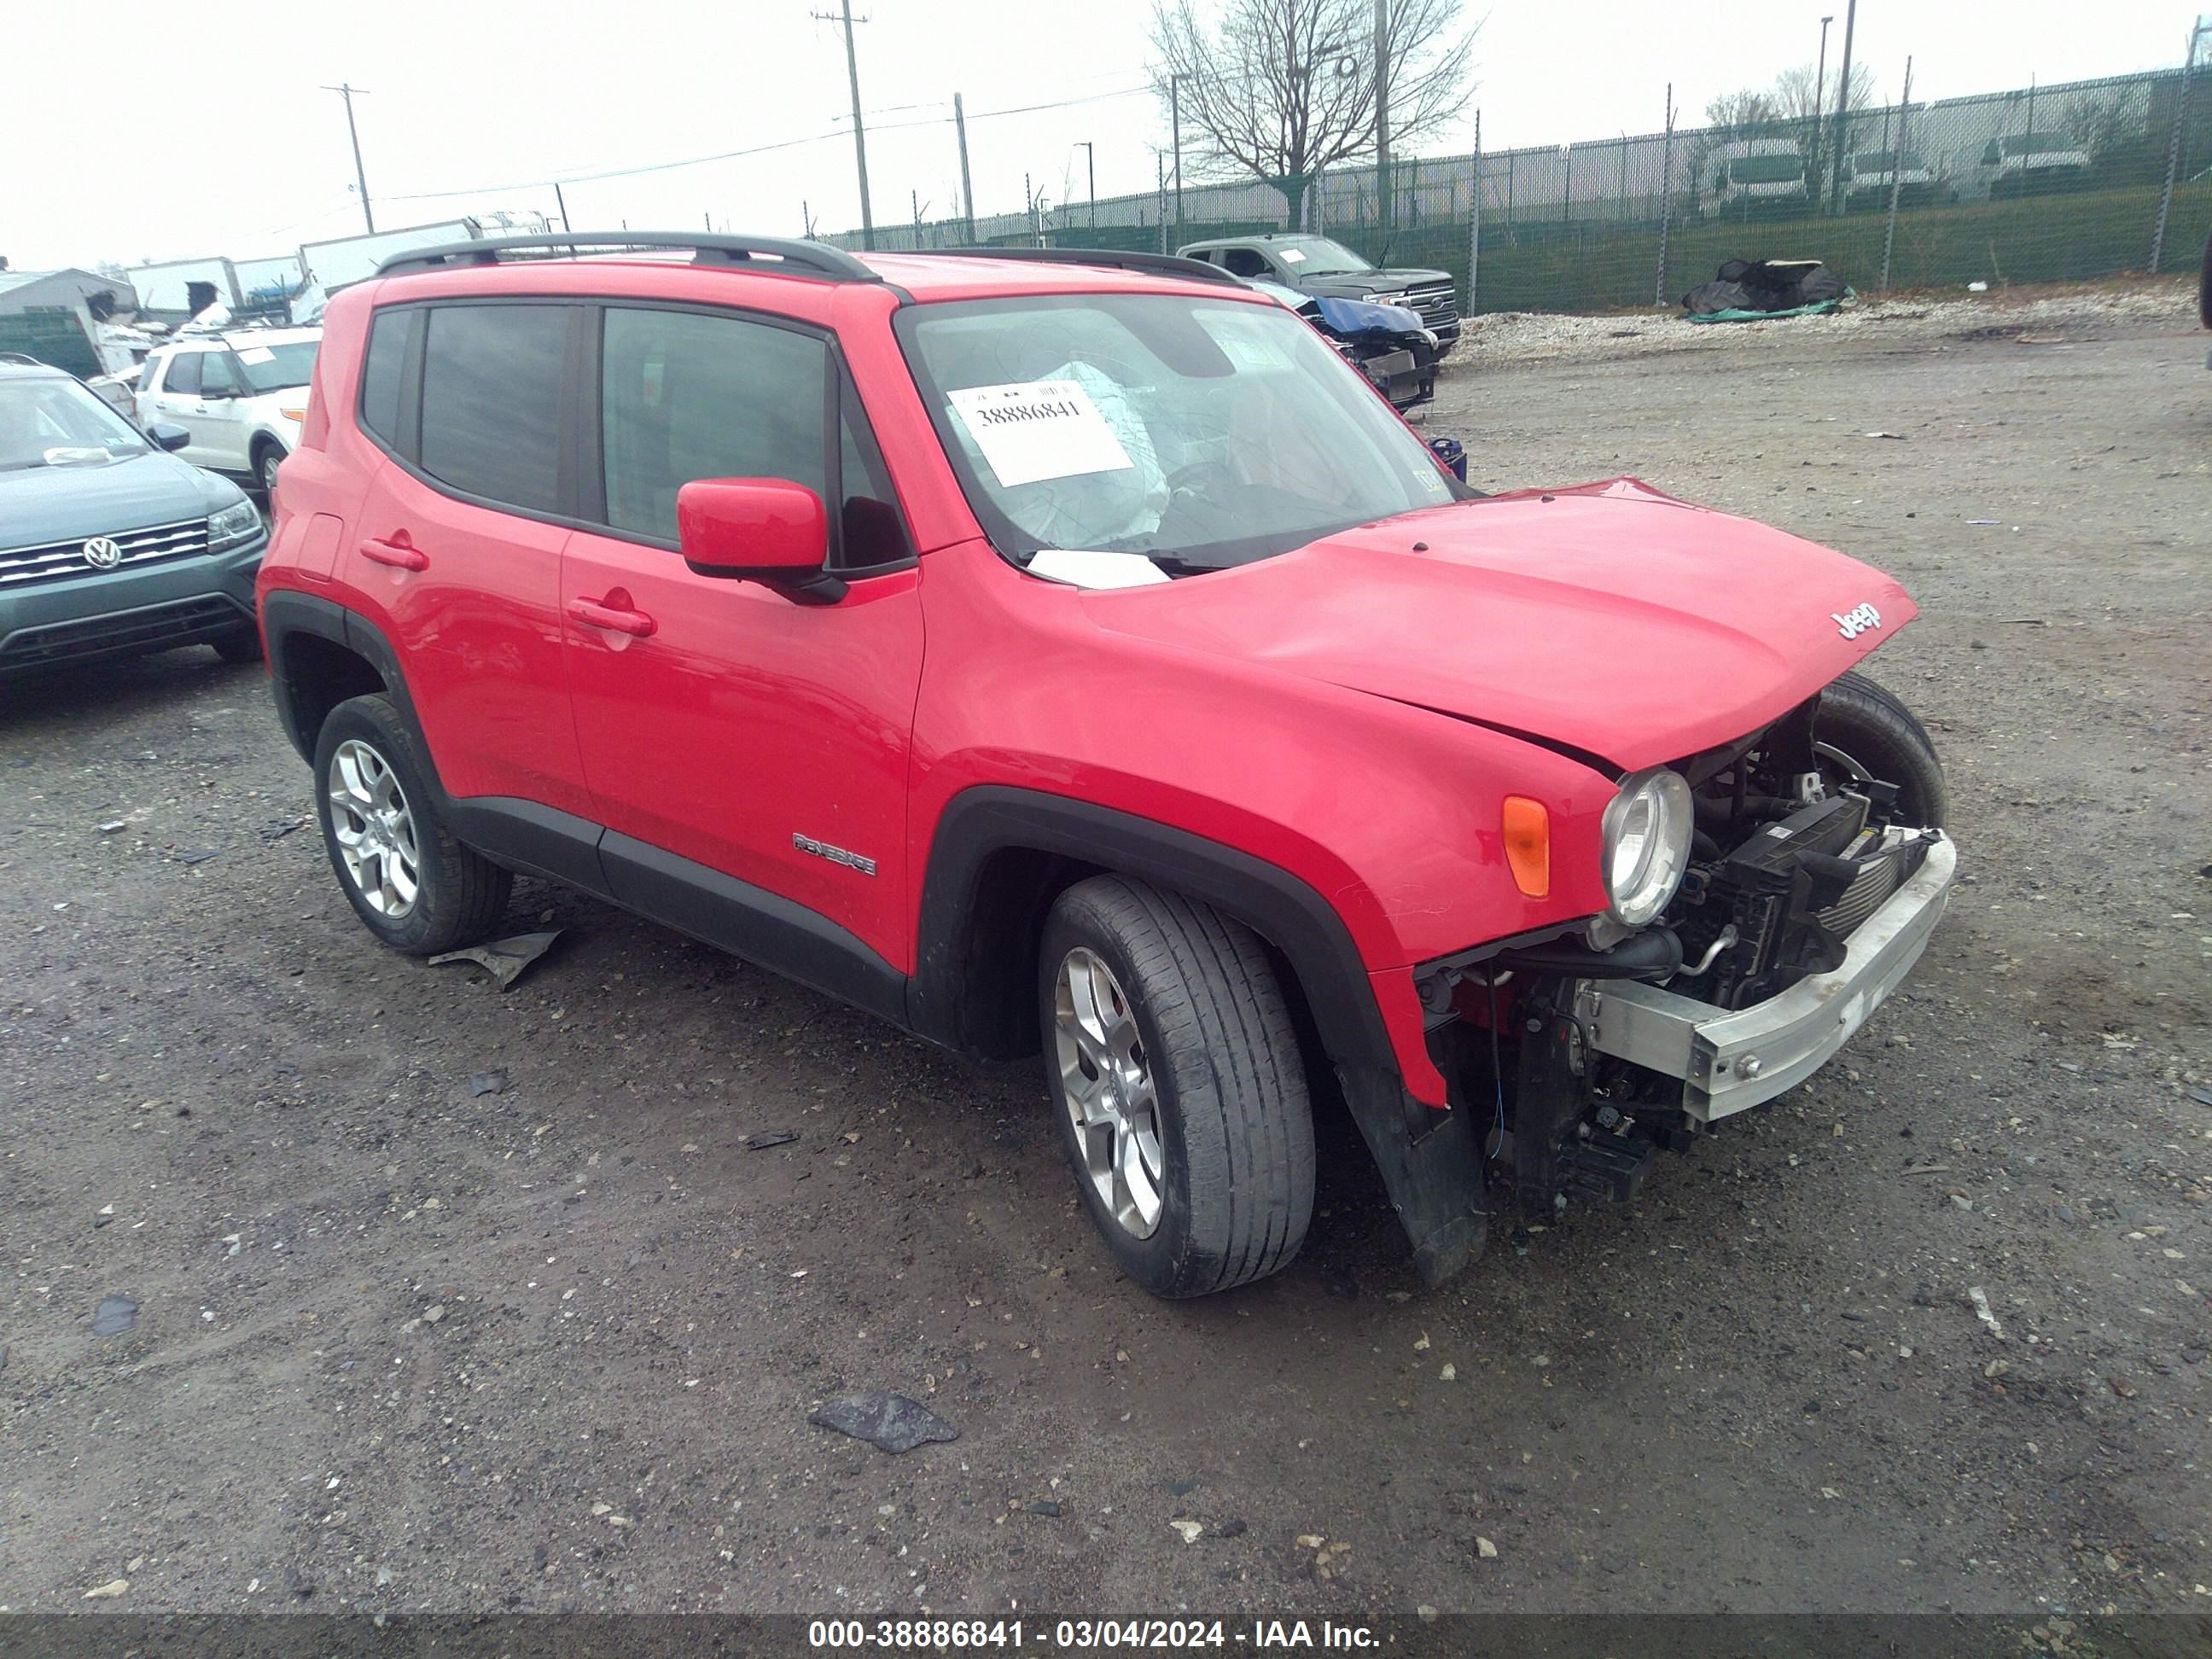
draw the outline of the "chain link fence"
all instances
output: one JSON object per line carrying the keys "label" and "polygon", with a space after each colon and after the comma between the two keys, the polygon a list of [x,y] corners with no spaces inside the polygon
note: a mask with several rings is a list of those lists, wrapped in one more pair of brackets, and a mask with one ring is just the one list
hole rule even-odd
{"label": "chain link fence", "polygon": [[[2212,228],[2212,61],[2192,67],[1928,102],[1912,102],[1483,154],[1396,161],[1384,181],[1371,165],[1337,167],[1287,191],[1265,182],[1208,184],[982,217],[878,226],[876,246],[897,251],[995,243],[1165,252],[1207,238],[1295,230],[1328,234],[1381,265],[1437,267],[1451,274],[1470,311],[1597,311],[1672,302],[1729,258],[1819,258],[1861,293],[1932,287],[2095,280],[2122,273],[2191,269]],[[857,232],[827,239],[857,249]]]}

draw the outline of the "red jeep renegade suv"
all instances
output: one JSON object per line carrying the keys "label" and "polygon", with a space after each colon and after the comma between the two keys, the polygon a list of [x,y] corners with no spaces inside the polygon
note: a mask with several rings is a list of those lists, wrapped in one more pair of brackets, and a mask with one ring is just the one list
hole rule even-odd
{"label": "red jeep renegade suv", "polygon": [[624,234],[483,241],[405,254],[331,301],[301,447],[286,462],[258,600],[279,714],[307,759],[334,872],[365,926],[401,951],[441,952],[495,930],[514,871],[560,880],[754,960],[979,1060],[1038,1053],[1085,1202],[1123,1267],[1160,1295],[1206,1293],[1275,1272],[1298,1251],[1312,1208],[1316,1104],[1350,1110],[1431,1282],[1481,1249],[1493,1188],[1546,1218],[1577,1196],[1626,1197],[1662,1147],[1790,1088],[1838,1052],[1919,957],[1953,879],[1941,769],[1912,715],[1853,666],[1916,613],[1896,582],[1793,536],[1676,501],[1633,479],[1485,496],[1455,480],[1354,369],[1293,314],[1196,261],[1025,251],[857,258],[806,242]]}

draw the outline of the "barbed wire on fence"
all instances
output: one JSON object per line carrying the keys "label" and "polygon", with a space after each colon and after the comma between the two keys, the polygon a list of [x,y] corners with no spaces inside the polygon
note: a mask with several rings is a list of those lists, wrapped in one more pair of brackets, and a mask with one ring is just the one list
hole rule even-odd
{"label": "barbed wire on fence", "polygon": [[[1019,212],[878,228],[878,247],[886,251],[1042,241],[1062,246],[1152,251],[1219,236],[1296,232],[1328,235],[1380,264],[1444,269],[1461,285],[1467,310],[1600,310],[1647,306],[1733,258],[1817,257],[1859,289],[1897,289],[2084,280],[2192,264],[2212,228],[2212,61],[2134,75],[1735,126],[1671,127],[1554,146],[1393,161],[1385,203],[1371,166],[1339,164],[1306,183],[1296,225],[1283,191],[1260,179],[1185,184],[1180,222],[1170,223],[1164,188]],[[826,239],[850,248],[861,239],[850,232]]]}

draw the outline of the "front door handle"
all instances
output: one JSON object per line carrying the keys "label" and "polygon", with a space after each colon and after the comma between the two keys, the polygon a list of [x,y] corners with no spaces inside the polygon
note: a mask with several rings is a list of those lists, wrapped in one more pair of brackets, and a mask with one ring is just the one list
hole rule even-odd
{"label": "front door handle", "polygon": [[426,555],[404,538],[404,532],[393,539],[367,538],[359,544],[358,550],[364,558],[382,565],[409,571],[419,571],[426,569],[429,562]]}
{"label": "front door handle", "polygon": [[567,617],[578,623],[640,638],[650,637],[657,632],[657,621],[648,615],[628,607],[626,595],[609,594],[609,600],[621,601],[614,604],[580,598],[569,600],[566,607]]}

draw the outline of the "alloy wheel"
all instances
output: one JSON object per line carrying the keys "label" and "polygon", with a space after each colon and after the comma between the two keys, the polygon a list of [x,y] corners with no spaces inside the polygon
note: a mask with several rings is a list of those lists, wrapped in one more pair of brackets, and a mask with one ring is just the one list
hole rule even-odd
{"label": "alloy wheel", "polygon": [[416,826],[410,807],[388,761],[371,744],[350,738],[334,750],[326,782],[332,834],[349,878],[369,908],[391,921],[402,920],[414,909],[419,894],[420,866]]}
{"label": "alloy wheel", "polygon": [[1063,1101],[1074,1130],[1085,1172],[1115,1222],[1135,1238],[1149,1238],[1159,1225],[1164,1187],[1164,1165],[1158,1101],[1144,1043],[1127,997],[1108,963],[1094,951],[1080,946],[1068,952],[1058,969],[1054,994],[1055,1057]]}

